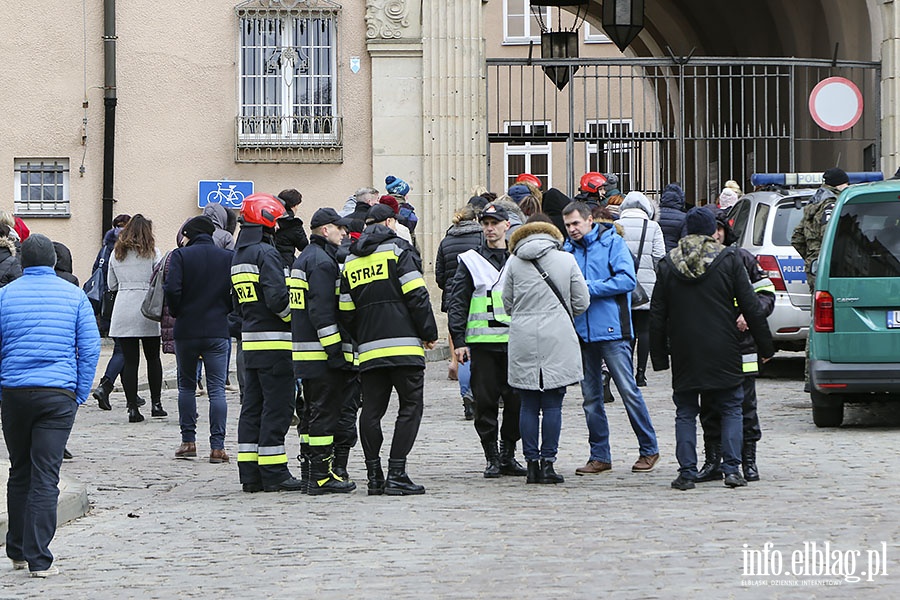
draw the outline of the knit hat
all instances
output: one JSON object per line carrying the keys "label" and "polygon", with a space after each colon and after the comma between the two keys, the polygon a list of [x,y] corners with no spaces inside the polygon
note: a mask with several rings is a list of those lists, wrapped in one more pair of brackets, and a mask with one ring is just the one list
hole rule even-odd
{"label": "knit hat", "polygon": [[743,195],[741,189],[737,182],[733,180],[729,180],[725,182],[724,187],[730,189],[735,192],[739,196]]}
{"label": "knit hat", "polygon": [[24,268],[36,266],[47,266],[51,267],[55,266],[56,260],[56,252],[51,240],[42,234],[32,234],[21,244],[21,266]]}
{"label": "knit hat", "polygon": [[384,195],[380,197],[379,202],[380,203],[389,207],[393,210],[395,215],[399,214],[399,204],[397,200],[394,196],[390,195]]}
{"label": "knit hat", "polygon": [[471,205],[477,211],[482,209],[489,203],[487,199],[482,196],[471,196],[467,204]]}
{"label": "knit hat", "polygon": [[604,184],[604,189],[608,192],[615,189],[618,189],[619,184],[619,180],[618,176],[612,173],[603,174],[607,180],[605,186]]}
{"label": "knit hat", "polygon": [[694,207],[688,211],[685,217],[685,229],[687,235],[696,234],[711,236],[716,232],[716,220],[714,214],[709,210],[703,207]]}
{"label": "knit hat", "polygon": [[849,179],[845,171],[839,168],[835,167],[825,171],[823,175],[824,184],[832,187],[836,187],[839,185],[849,183]]}
{"label": "knit hat", "polygon": [[389,205],[379,203],[372,206],[368,211],[366,218],[366,224],[382,223],[389,218],[396,218],[396,213]]}
{"label": "knit hat", "polygon": [[390,194],[394,194],[402,196],[406,196],[410,191],[410,186],[404,181],[392,175],[388,175],[385,179],[386,189]]}
{"label": "knit hat", "polygon": [[718,204],[722,209],[726,209],[731,207],[737,203],[738,199],[738,194],[732,189],[728,187],[724,187],[718,199],[719,200]]}
{"label": "knit hat", "polygon": [[188,220],[184,225],[182,229],[182,235],[190,239],[194,239],[197,235],[202,234],[213,235],[216,229],[214,223],[209,217],[203,216],[197,216]]}
{"label": "knit hat", "polygon": [[510,187],[507,192],[507,196],[508,194],[516,204],[520,203],[524,198],[531,194],[530,189],[526,185],[522,184],[517,184]]}

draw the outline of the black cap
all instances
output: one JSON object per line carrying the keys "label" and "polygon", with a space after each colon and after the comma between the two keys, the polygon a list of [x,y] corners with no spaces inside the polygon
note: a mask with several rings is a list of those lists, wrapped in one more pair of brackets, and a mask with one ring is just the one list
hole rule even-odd
{"label": "black cap", "polygon": [[340,226],[348,227],[350,223],[350,219],[342,218],[333,208],[328,207],[318,209],[313,215],[309,226],[313,229],[329,224],[336,224]]}
{"label": "black cap", "polygon": [[482,211],[479,216],[479,221],[482,221],[487,218],[491,218],[500,221],[509,221],[508,211],[502,206],[493,203],[489,203]]}
{"label": "black cap", "polygon": [[397,215],[391,207],[385,204],[378,203],[372,206],[369,210],[366,217],[366,223],[371,224],[384,222],[388,218],[396,218]]}
{"label": "black cap", "polygon": [[187,221],[182,228],[182,235],[192,240],[196,235],[201,234],[213,235],[216,229],[214,223],[209,217],[203,216],[196,216]]}
{"label": "black cap", "polygon": [[839,185],[849,183],[849,178],[845,171],[836,167],[828,169],[824,172],[823,177],[824,183],[829,186],[835,187]]}

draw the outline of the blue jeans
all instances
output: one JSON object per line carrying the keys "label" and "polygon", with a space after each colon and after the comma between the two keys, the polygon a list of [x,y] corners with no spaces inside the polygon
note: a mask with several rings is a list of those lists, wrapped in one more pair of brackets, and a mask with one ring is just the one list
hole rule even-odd
{"label": "blue jeans", "polygon": [[464,362],[458,362],[458,369],[457,374],[459,385],[460,395],[464,396],[470,392],[471,386],[471,361]]}
{"label": "blue jeans", "polygon": [[123,369],[125,360],[121,345],[118,338],[113,338],[114,342],[114,349],[106,367],[104,375],[112,385],[116,381]]}
{"label": "blue jeans", "polygon": [[[737,473],[741,460],[740,455],[742,443],[742,414],[741,410],[743,398],[742,385],[731,388],[702,391],[703,402],[711,404],[713,409],[721,414],[721,442],[723,458],[722,470],[726,475]],[[679,473],[689,479],[695,479],[697,475],[696,428],[696,420],[700,410],[700,390],[673,392],[673,398],[676,408],[675,432],[676,436],[676,457],[679,463]]]}
{"label": "blue jeans", "polygon": [[590,460],[611,463],[611,454],[609,441],[609,428],[604,405],[603,396],[601,366],[605,362],[621,396],[631,425],[639,444],[640,456],[650,456],[658,453],[657,439],[645,402],[634,378],[630,342],[623,340],[597,342],[581,343],[584,373],[584,380],[582,381],[583,405],[589,435],[590,453]]}
{"label": "blue jeans", "polygon": [[227,369],[227,348],[230,343],[229,338],[192,338],[175,340],[175,350],[178,373],[178,405],[182,442],[196,442],[197,407],[196,400],[197,378],[197,366],[201,356],[206,367],[206,373],[209,403],[210,436],[209,441],[211,449],[224,449],[224,442],[227,414],[227,406],[225,396],[225,380]]}
{"label": "blue jeans", "polygon": [[26,560],[31,571],[48,570],[54,559],[48,547],[56,532],[59,473],[65,447],[74,422],[77,409],[76,401],[57,390],[36,388],[19,390],[5,387],[0,405],[0,419],[10,461],[7,500],[9,529],[6,538],[6,553],[11,560]]}
{"label": "blue jeans", "polygon": [[[563,399],[566,391],[566,387],[561,387],[542,391],[517,389],[521,402],[519,423],[524,455],[527,461],[535,461],[539,459],[544,459],[550,462],[555,462],[557,454],[561,427],[561,412]],[[539,429],[541,437],[540,450],[538,446],[538,441]]]}

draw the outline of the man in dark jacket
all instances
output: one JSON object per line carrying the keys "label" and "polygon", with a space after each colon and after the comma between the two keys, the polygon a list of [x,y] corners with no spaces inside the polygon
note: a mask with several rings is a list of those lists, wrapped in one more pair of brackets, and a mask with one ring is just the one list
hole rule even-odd
{"label": "man in dark jacket", "polygon": [[[448,322],[457,360],[462,363],[472,360],[471,385],[474,401],[474,424],[482,445],[487,463],[483,475],[487,478],[497,478],[502,475],[525,476],[528,471],[515,460],[515,445],[520,438],[519,423],[520,399],[508,383],[508,342],[510,318],[505,312],[502,300],[503,281],[501,273],[509,255],[505,234],[510,226],[508,212],[502,207],[492,203],[486,206],[479,216],[483,229],[485,243],[460,255],[448,306]],[[499,422],[499,405],[501,398],[504,404],[502,426]]]}
{"label": "man in dark jacket", "polygon": [[568,235],[562,214],[563,209],[572,201],[565,193],[555,188],[550,188],[543,193],[542,204],[542,212],[548,216],[556,227],[559,229],[564,239],[568,239]]}
{"label": "man in dark jacket", "polygon": [[350,336],[338,323],[338,296],[335,292],[335,283],[341,276],[336,254],[344,235],[343,225],[347,225],[333,208],[320,208],[312,216],[310,243],[294,261],[289,282],[291,294],[293,355],[294,375],[302,380],[304,404],[301,413],[301,479],[307,482],[307,493],[311,495],[352,492],[357,486],[343,475],[346,471],[350,448],[356,443],[355,426],[349,431],[338,427],[342,414],[349,410],[355,425],[356,408],[354,403],[356,390],[353,348]]}
{"label": "man in dark jacket", "polygon": [[[425,493],[425,488],[412,482],[406,472],[407,457],[416,439],[423,409],[425,349],[433,348],[437,337],[437,328],[422,272],[421,260],[411,245],[400,239],[386,223],[395,219],[394,211],[386,205],[376,203],[368,213],[369,226],[352,246],[341,277],[339,307],[342,322],[358,344],[359,364],[364,392],[359,431],[367,466],[369,495],[416,495]],[[399,409],[390,453],[388,475],[385,479],[381,465],[380,452],[383,441],[381,421],[387,409],[392,389],[397,389]]]}
{"label": "man in dark jacket", "polygon": [[663,232],[666,252],[672,251],[681,237],[684,226],[685,215],[684,211],[685,205],[685,193],[678,183],[669,183],[660,197],[660,209],[659,224]]}
{"label": "man in dark jacket", "polygon": [[174,334],[178,384],[178,408],[182,442],[175,454],[175,458],[196,458],[197,388],[197,365],[201,355],[205,364],[209,403],[210,452],[209,462],[215,464],[228,463],[229,458],[224,448],[227,413],[225,386],[230,338],[228,330],[228,317],[232,308],[230,274],[233,252],[216,246],[213,238],[216,228],[212,220],[204,216],[198,216],[187,221],[181,230],[187,244],[172,253],[164,286],[166,301],[170,315],[174,318]]}
{"label": "man in dark jacket", "polygon": [[[744,477],[748,482],[760,480],[756,464],[756,446],[761,437],[761,430],[757,410],[757,399],[755,381],[759,371],[757,356],[758,350],[743,315],[739,314],[735,322],[739,332],[742,357],[742,386],[743,396],[742,407],[743,425],[742,468]],[[722,479],[721,462],[721,440],[720,417],[712,402],[707,401],[701,393],[700,421],[703,429],[705,461],[697,476],[697,483]],[[766,317],[773,312],[775,301],[775,287],[759,265],[754,255],[744,248],[735,248],[748,274],[761,310]],[[725,246],[730,246],[735,240],[725,210],[715,210],[717,228],[713,239]]]}
{"label": "man in dark jacket", "polygon": [[671,355],[673,398],[676,408],[676,454],[679,464],[679,475],[672,483],[673,489],[692,489],[697,476],[696,423],[701,393],[713,403],[721,415],[721,434],[725,485],[732,488],[747,485],[739,471],[742,440],[742,361],[739,333],[734,321],[739,313],[743,315],[764,361],[775,353],[766,318],[761,309],[740,257],[733,249],[725,248],[711,237],[716,232],[716,221],[711,211],[697,206],[686,215],[686,235],[658,266],[658,276],[651,303],[651,357],[654,370],[667,370]]}

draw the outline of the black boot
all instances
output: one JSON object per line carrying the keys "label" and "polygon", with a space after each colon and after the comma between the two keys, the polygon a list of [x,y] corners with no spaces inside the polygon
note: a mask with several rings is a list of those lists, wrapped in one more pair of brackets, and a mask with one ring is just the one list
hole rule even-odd
{"label": "black boot", "polygon": [[515,454],[516,444],[514,441],[500,440],[500,471],[502,475],[521,476],[527,476],[527,469],[515,460]]}
{"label": "black boot", "polygon": [[615,401],[615,399],[611,391],[611,374],[607,371],[602,371],[603,389],[603,395],[604,403],[611,403]]}
{"label": "black boot", "polygon": [[151,417],[163,417],[167,416],[167,412],[163,409],[160,398],[151,398]]}
{"label": "black boot", "polygon": [[467,395],[462,396],[462,400],[464,409],[464,416],[465,420],[470,421],[474,419],[474,400],[470,393],[465,394]]}
{"label": "black boot", "polygon": [[113,390],[113,383],[105,376],[103,376],[100,381],[100,385],[92,392],[92,396],[98,401],[99,408],[102,410],[111,410],[111,405],[109,401],[109,396]]}
{"label": "black boot", "polygon": [[332,465],[332,472],[345,481],[350,481],[350,478],[347,469],[349,459],[350,449],[349,447],[339,447],[335,446],[334,451],[334,459]]}
{"label": "black boot", "polygon": [[540,483],[545,484],[555,484],[564,482],[564,477],[556,473],[554,469],[554,463],[547,460],[541,459],[540,464],[540,476],[541,478]]}
{"label": "black boot", "polygon": [[380,495],[384,494],[385,488],[385,477],[382,468],[380,458],[365,461],[367,470],[368,486],[368,495]]}
{"label": "black boot", "polygon": [[298,458],[300,462],[300,469],[301,475],[300,479],[302,483],[302,493],[307,493],[310,476],[310,465],[311,459],[309,445],[306,443],[301,443],[300,447],[301,449]]}
{"label": "black boot", "polygon": [[527,476],[526,483],[530,484],[534,484],[541,483],[541,472],[540,465],[539,461],[536,460],[532,461],[527,461]]}
{"label": "black boot", "polygon": [[501,475],[501,465],[499,452],[495,441],[485,442],[483,441],[482,443],[487,463],[483,475],[486,478],[499,478]]}
{"label": "black boot", "polygon": [[406,472],[406,459],[389,459],[388,464],[388,474],[385,482],[384,491],[385,495],[391,495],[395,496],[404,495],[420,495],[425,493],[424,486],[413,483]]}
{"label": "black boot", "polygon": [[719,444],[711,443],[705,443],[705,462],[699,471],[694,481],[698,483],[712,481],[717,481],[723,479],[723,473],[721,469],[721,448]]}
{"label": "black boot", "polygon": [[636,374],[636,385],[639,387],[643,387],[647,386],[646,369],[638,368]]}
{"label": "black boot", "polygon": [[323,446],[314,448],[310,466],[310,477],[306,491],[310,495],[321,495],[329,493],[348,493],[356,490],[356,484],[351,481],[346,481],[337,476],[332,469],[332,446]]}
{"label": "black boot", "polygon": [[749,482],[759,481],[759,475],[756,462],[756,442],[744,442],[742,449],[742,467],[745,479]]}
{"label": "black boot", "polygon": [[134,401],[128,401],[128,418],[130,423],[135,423],[144,421],[144,416],[140,412],[137,405]]}

